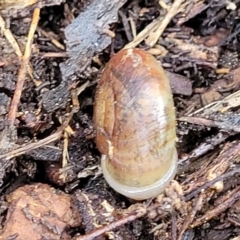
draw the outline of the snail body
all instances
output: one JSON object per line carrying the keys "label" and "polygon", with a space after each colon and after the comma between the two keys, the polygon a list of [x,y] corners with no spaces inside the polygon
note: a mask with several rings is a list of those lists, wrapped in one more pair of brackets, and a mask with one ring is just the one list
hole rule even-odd
{"label": "snail body", "polygon": [[116,191],[132,199],[141,200],[156,196],[162,192],[175,175],[177,163],[177,153],[175,145],[176,135],[175,121],[176,121],[173,99],[168,79],[161,66],[154,57],[143,50],[135,48],[136,49],[125,49],[120,51],[110,59],[104,70],[97,89],[95,99],[93,119],[96,130],[96,144],[102,155],[101,162],[104,176],[109,185]]}

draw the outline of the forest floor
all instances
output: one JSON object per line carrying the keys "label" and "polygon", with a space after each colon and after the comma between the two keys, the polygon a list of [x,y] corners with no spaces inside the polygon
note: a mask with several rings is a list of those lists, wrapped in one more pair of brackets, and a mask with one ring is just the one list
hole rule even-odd
{"label": "forest floor", "polygon": [[[239,140],[240,120],[239,108],[240,104],[240,64],[239,60],[240,44],[240,0],[218,0],[111,0],[68,0],[22,0],[8,1],[0,0],[0,215],[0,240],[74,239],[83,240],[98,239],[132,239],[191,240],[196,239],[215,240],[240,239],[240,144]],[[94,141],[95,133],[93,122],[94,96],[102,72],[108,60],[122,48],[141,48],[155,57],[162,65],[168,76],[174,99],[177,121],[177,140],[176,145],[179,156],[177,174],[164,193],[154,198],[137,202],[122,196],[109,187],[103,176],[100,164],[100,154]]]}

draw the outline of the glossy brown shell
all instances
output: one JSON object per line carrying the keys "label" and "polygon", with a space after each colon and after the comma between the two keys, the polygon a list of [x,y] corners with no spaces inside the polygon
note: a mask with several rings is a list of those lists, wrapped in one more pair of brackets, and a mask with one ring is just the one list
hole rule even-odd
{"label": "glossy brown shell", "polygon": [[139,49],[125,49],[118,52],[109,62],[104,70],[97,89],[95,101],[93,122],[96,128],[96,143],[98,148],[101,153],[107,156],[107,160],[106,164],[109,174],[117,181],[125,185],[136,187],[146,186],[155,182],[165,175],[173,163],[173,159],[176,154],[175,142],[176,138],[175,121],[175,115],[173,99],[168,79],[161,66],[154,57],[143,50]]}

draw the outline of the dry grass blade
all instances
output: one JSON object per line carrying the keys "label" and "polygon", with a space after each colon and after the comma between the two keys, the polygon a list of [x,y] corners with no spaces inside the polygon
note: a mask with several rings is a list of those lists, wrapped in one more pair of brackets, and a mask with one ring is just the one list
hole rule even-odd
{"label": "dry grass blade", "polygon": [[135,47],[140,43],[148,36],[149,36],[149,34],[157,28],[160,18],[157,19],[151,23],[136,36],[133,41],[127,44],[124,48],[127,49],[127,48],[131,48]]}
{"label": "dry grass blade", "polygon": [[5,28],[5,22],[1,15],[0,16],[0,26],[1,30],[4,35],[15,51],[15,53],[16,53],[18,57],[22,57],[22,53],[17,42],[14,37],[11,31],[10,30]]}
{"label": "dry grass blade", "polygon": [[13,158],[21,155],[25,153],[38,148],[42,146],[46,145],[55,141],[56,140],[60,139],[64,130],[66,130],[66,128],[68,128],[69,123],[72,118],[73,114],[75,113],[75,109],[72,109],[68,116],[62,124],[57,130],[56,132],[49,136],[37,142],[29,143],[25,146],[23,146],[17,149],[11,151],[4,154],[0,155],[0,159],[9,160]]}
{"label": "dry grass blade", "polygon": [[24,56],[22,57],[22,61],[18,76],[18,77],[14,94],[11,104],[9,113],[8,118],[10,124],[13,125],[14,123],[16,118],[18,105],[20,100],[25,80],[26,75],[28,68],[29,61],[31,54],[31,47],[35,32],[38,24],[40,12],[40,8],[35,8],[31,25],[28,36],[28,38],[25,50]]}
{"label": "dry grass blade", "polygon": [[47,32],[42,29],[39,28],[40,33],[47,38],[58,48],[64,51],[65,49],[64,45],[61,44],[58,40],[54,38],[55,37],[51,35],[53,34]]}
{"label": "dry grass blade", "polygon": [[185,1],[183,0],[175,0],[171,7],[167,13],[164,18],[159,21],[159,25],[156,31],[151,33],[147,39],[146,40],[146,44],[152,47],[153,46],[155,45],[163,32],[171,20],[175,15],[179,13],[181,4]]}
{"label": "dry grass blade", "polygon": [[220,111],[218,112],[225,112],[231,108],[236,107],[238,107],[240,104],[240,91],[238,91],[228,96],[222,100],[215,102],[209,104],[189,115],[190,116],[192,116],[197,114],[206,115],[212,112]]}
{"label": "dry grass blade", "polygon": [[175,0],[169,11],[165,16],[164,18],[160,17],[151,23],[136,36],[133,41],[124,46],[125,49],[135,47],[145,39],[148,37],[147,41],[146,39],[146,44],[148,44],[150,46],[154,46],[169,23],[174,16],[181,11],[180,5],[185,1],[183,0]]}

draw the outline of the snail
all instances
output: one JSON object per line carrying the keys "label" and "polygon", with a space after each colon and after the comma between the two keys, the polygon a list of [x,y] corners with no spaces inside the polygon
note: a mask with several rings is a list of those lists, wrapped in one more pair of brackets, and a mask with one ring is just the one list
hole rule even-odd
{"label": "snail", "polygon": [[178,156],[175,144],[176,139],[175,112],[173,98],[170,87],[169,81],[163,69],[154,57],[143,50],[136,48],[121,50],[111,58],[104,69],[96,91],[94,106],[93,121],[96,131],[96,136],[95,141],[98,149],[102,155],[101,162],[104,177],[107,183],[117,192],[131,199],[138,200],[144,200],[158,195],[163,192],[166,187],[175,176]]}

